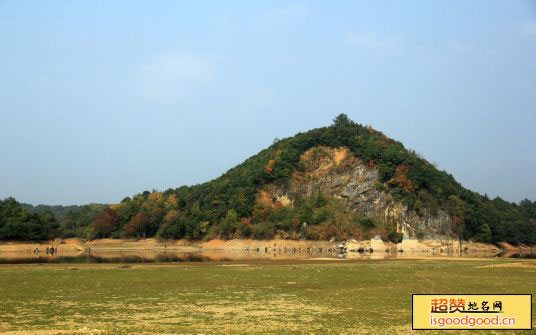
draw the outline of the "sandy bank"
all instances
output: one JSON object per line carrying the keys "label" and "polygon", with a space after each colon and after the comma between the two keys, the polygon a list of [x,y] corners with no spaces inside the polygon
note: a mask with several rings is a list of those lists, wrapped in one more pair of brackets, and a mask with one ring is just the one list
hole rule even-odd
{"label": "sandy bank", "polygon": [[[83,252],[89,248],[93,251],[164,251],[174,252],[243,251],[275,252],[279,253],[314,252],[331,250],[336,251],[339,242],[299,240],[259,240],[245,239],[201,241],[175,240],[162,241],[151,238],[138,240],[112,239],[101,239],[90,241],[75,239],[56,240],[41,243],[23,242],[0,242],[0,253],[32,253],[35,247],[44,252],[47,247],[53,246],[64,252],[71,253]],[[521,252],[525,253],[536,252],[535,248],[524,246],[516,247],[504,244],[500,248],[491,244],[472,242],[459,242],[455,240],[440,241],[436,240],[416,240],[408,239],[399,244],[395,244],[375,239],[361,241],[351,240],[346,242],[347,251],[367,251],[372,250],[376,252],[406,252],[438,254],[464,252],[462,253],[494,254],[498,253],[503,249],[513,252]]]}
{"label": "sandy bank", "polygon": [[315,250],[319,249],[326,250],[330,248],[335,249],[337,246],[337,242],[300,240],[282,240],[278,239],[272,240],[233,239],[235,240],[212,240],[200,243],[202,250],[227,251],[235,250],[233,251],[257,251],[255,250],[263,251],[267,250],[271,252],[276,251],[282,252],[296,249],[296,251],[303,251],[315,249]]}
{"label": "sandy bank", "polygon": [[79,239],[67,239],[63,240],[55,239],[57,240],[38,243],[39,242],[0,242],[0,253],[32,253],[36,248],[43,252],[48,248],[52,246],[64,253],[73,253],[82,252],[91,248],[91,251],[123,251],[164,250],[180,252],[194,252],[200,250],[199,244],[195,242],[184,240],[175,240],[162,242],[155,239],[129,240],[119,239],[100,239],[91,241],[87,241]]}

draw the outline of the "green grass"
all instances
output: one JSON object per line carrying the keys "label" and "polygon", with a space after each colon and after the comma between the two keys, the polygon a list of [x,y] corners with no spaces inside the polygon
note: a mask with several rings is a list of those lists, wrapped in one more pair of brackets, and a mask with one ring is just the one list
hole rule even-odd
{"label": "green grass", "polygon": [[[116,265],[20,265],[0,266],[0,334],[266,334],[398,334],[411,333],[411,293],[491,293],[531,293],[536,296],[536,266],[518,267],[479,267],[483,265],[517,261],[483,260],[479,261],[401,260],[371,260],[354,262],[296,263],[251,264],[247,266],[223,266],[219,264],[137,265],[131,268],[121,269]],[[516,331],[511,334],[534,334],[534,331]],[[494,334],[482,330],[476,333]]]}

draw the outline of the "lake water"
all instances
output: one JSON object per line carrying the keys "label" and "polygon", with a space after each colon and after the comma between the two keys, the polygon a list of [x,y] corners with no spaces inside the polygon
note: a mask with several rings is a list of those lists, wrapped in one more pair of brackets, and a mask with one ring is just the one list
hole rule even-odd
{"label": "lake water", "polygon": [[191,252],[166,252],[150,251],[115,251],[69,254],[56,253],[52,255],[42,254],[36,255],[25,253],[0,253],[0,264],[58,263],[63,264],[111,263],[122,264],[202,262],[255,262],[278,261],[350,260],[385,259],[397,259],[412,258],[421,256],[432,257],[436,256],[469,257],[479,257],[490,258],[495,257],[536,259],[536,254],[521,254],[517,252],[513,252],[494,254],[442,254],[420,253],[354,252],[341,253],[333,252],[299,253],[277,253],[229,251]]}

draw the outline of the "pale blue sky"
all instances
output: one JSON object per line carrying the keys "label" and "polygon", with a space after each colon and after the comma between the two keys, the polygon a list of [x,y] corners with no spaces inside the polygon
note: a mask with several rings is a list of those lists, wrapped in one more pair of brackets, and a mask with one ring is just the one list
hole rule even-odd
{"label": "pale blue sky", "polygon": [[347,113],[356,123],[369,124],[405,144],[450,173],[465,186],[476,191],[514,201],[525,198],[536,199],[536,4],[523,1],[218,1],[0,1],[0,198],[15,196],[19,201],[37,204],[81,204],[91,202],[115,202],[144,190],[161,189],[202,182],[213,178],[271,144],[273,139],[329,124],[338,113]]}

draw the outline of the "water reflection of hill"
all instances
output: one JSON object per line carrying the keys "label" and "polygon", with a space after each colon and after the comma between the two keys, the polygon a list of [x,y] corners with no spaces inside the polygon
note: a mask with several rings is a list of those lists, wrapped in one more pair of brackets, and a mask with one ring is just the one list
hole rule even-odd
{"label": "water reflection of hill", "polygon": [[298,254],[270,253],[256,252],[252,253],[246,252],[190,252],[186,253],[182,252],[154,252],[142,250],[143,251],[97,251],[89,253],[82,252],[74,253],[60,253],[52,255],[34,255],[30,253],[13,253],[0,255],[0,264],[19,264],[42,263],[63,263],[67,264],[86,263],[156,263],[179,262],[203,262],[212,261],[216,262],[239,261],[286,260],[303,260],[319,258],[326,259],[336,259],[337,255],[332,253]]}
{"label": "water reflection of hill", "polygon": [[97,264],[102,263],[150,263],[173,262],[194,262],[209,261],[211,260],[201,255],[190,254],[184,255],[162,254],[151,255],[127,254],[114,254],[102,255],[84,254],[64,256],[66,255],[57,255],[26,257],[0,257],[0,264],[19,264],[42,263],[78,264],[91,263]]}
{"label": "water reflection of hill", "polygon": [[506,257],[511,258],[536,258],[535,254],[521,254],[517,252],[507,252],[500,254],[472,254],[468,255],[460,254],[440,254],[436,255],[428,253],[404,252],[349,252],[341,255],[335,252],[267,252],[225,251],[221,250],[192,252],[168,252],[160,250],[138,250],[118,251],[96,250],[89,253],[82,251],[62,252],[51,255],[42,253],[38,255],[28,252],[6,253],[0,254],[0,264],[60,263],[68,264],[99,263],[132,263],[136,264],[151,263],[208,262],[233,262],[238,261],[253,262],[257,261],[328,260],[344,259],[351,260],[394,259],[430,258],[438,257],[449,258],[469,257],[474,258]]}

